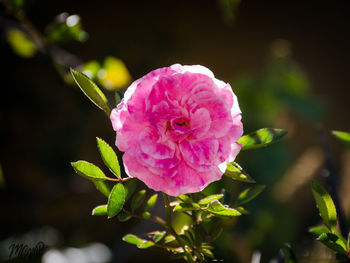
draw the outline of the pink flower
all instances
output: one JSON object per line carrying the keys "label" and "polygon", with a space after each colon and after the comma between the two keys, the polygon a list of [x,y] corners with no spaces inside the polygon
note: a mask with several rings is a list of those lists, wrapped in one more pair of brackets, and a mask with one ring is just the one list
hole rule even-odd
{"label": "pink flower", "polygon": [[125,93],[124,99],[112,112],[110,116],[114,130],[117,132],[116,145],[124,153],[123,160],[126,173],[131,177],[136,177],[142,181],[150,188],[156,191],[162,191],[172,196],[201,191],[210,183],[220,179],[225,171],[227,163],[233,161],[242,147],[236,141],[242,136],[243,128],[241,121],[241,112],[235,95],[232,90],[230,85],[215,78],[212,72],[208,69],[200,65],[186,66],[176,64],[169,67],[161,68],[153,71],[132,83]]}

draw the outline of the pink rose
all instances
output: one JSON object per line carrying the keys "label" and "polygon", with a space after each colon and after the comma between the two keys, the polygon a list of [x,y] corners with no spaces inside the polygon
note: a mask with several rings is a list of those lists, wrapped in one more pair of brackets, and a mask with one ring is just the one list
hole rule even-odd
{"label": "pink rose", "polygon": [[150,188],[156,191],[162,191],[172,196],[201,191],[210,183],[220,179],[225,171],[227,163],[233,161],[242,147],[236,141],[242,136],[243,128],[241,121],[241,112],[235,95],[232,90],[230,85],[215,78],[212,72],[208,69],[200,65],[186,66],[176,64],[169,67],[161,68],[153,71],[132,83],[125,93],[124,99],[112,112],[110,116],[114,130],[117,132],[116,145],[124,153],[123,160],[126,173],[131,177],[136,177],[142,181]]}

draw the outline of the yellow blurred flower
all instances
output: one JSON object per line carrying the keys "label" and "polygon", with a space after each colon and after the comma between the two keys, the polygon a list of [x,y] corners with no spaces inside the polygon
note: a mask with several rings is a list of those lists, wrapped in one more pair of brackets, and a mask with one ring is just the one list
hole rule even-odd
{"label": "yellow blurred flower", "polygon": [[120,89],[127,86],[131,81],[131,77],[129,72],[124,63],[119,59],[112,57],[107,57],[104,61],[104,63],[103,68],[99,70],[97,75],[99,80],[105,89],[113,91],[116,90]]}

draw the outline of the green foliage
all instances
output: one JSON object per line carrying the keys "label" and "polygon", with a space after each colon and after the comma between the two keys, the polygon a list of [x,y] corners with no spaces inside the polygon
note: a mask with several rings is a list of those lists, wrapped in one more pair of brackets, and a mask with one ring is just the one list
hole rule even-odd
{"label": "green foliage", "polygon": [[113,217],[119,213],[122,209],[125,202],[125,192],[123,184],[119,183],[117,183],[113,188],[109,196],[108,201],[107,211],[108,217],[109,218]]}
{"label": "green foliage", "polygon": [[332,231],[334,231],[337,223],[337,215],[335,206],[332,199],[326,190],[320,185],[317,182],[313,181],[312,184],[312,191],[318,208],[323,221],[328,228]]}
{"label": "green foliage", "polygon": [[83,92],[95,105],[101,109],[106,113],[109,118],[111,111],[111,110],[109,106],[108,107],[108,103],[107,99],[103,93],[93,81],[91,80],[85,75],[79,72],[72,69],[71,68],[71,73],[75,82],[76,82],[79,87]]}
{"label": "green foliage", "polygon": [[97,137],[97,141],[98,147],[99,150],[104,163],[116,177],[120,179],[121,177],[120,173],[120,169],[118,159],[116,154],[112,148],[112,147],[108,145],[105,141],[100,138]]}
{"label": "green foliage", "polygon": [[140,238],[135,235],[131,234],[128,234],[124,236],[123,239],[125,242],[135,245],[139,248],[141,249],[145,249],[154,246],[154,242],[146,240]]}
{"label": "green foliage", "polygon": [[318,226],[315,226],[310,228],[309,231],[310,232],[316,235],[317,236],[319,236],[324,233],[328,233],[330,231],[327,229],[322,225]]}
{"label": "green foliage", "polygon": [[120,222],[125,222],[132,218],[132,215],[131,214],[127,212],[121,211],[118,215],[117,217]]}
{"label": "green foliage", "polygon": [[150,233],[149,234],[150,238],[152,238],[152,240],[156,243],[157,243],[162,240],[165,236],[166,235],[166,231],[154,231]]}
{"label": "green foliage", "polygon": [[6,36],[9,44],[14,52],[18,55],[24,58],[29,58],[33,57],[36,53],[36,47],[35,45],[28,37],[23,31],[16,29],[9,29]]}
{"label": "green foliage", "polygon": [[86,161],[77,161],[76,163],[72,162],[71,164],[75,170],[79,175],[91,180],[106,180],[107,178],[100,168],[93,164]]}
{"label": "green foliage", "polygon": [[350,148],[350,133],[339,131],[332,131],[333,135],[337,138],[343,142],[346,147]]}
{"label": "green foliage", "polygon": [[242,169],[240,165],[235,162],[232,162],[227,164],[227,168],[225,172],[225,175],[235,180],[250,183],[255,183],[255,180],[251,177]]}
{"label": "green foliage", "polygon": [[98,190],[104,195],[107,197],[108,197],[110,193],[110,189],[107,184],[103,181],[98,181],[94,180],[91,182],[93,182],[97,190]]}
{"label": "green foliage", "polygon": [[230,208],[226,207],[217,200],[215,200],[211,202],[210,201],[207,211],[213,214],[218,216],[231,217],[240,216],[241,214],[239,211],[232,208]]}
{"label": "green foliage", "polygon": [[215,195],[211,195],[204,198],[200,200],[199,200],[198,204],[202,206],[205,205],[206,205],[215,200],[219,200],[225,195],[221,194],[217,194]]}
{"label": "green foliage", "polygon": [[157,201],[158,195],[159,194],[155,194],[153,195],[147,200],[146,205],[144,211],[147,212],[151,212],[151,211],[155,205]]}
{"label": "green foliage", "polygon": [[181,204],[177,204],[174,208],[173,211],[176,212],[181,212],[188,211],[197,210],[201,207],[197,204],[195,203],[179,203]]}
{"label": "green foliage", "polygon": [[137,181],[136,179],[133,179],[129,180],[124,183],[125,193],[125,201],[128,201],[129,199],[132,195],[136,189],[137,185]]}
{"label": "green foliage", "polygon": [[73,41],[84,42],[88,39],[88,33],[85,31],[83,29],[80,16],[76,14],[70,15],[67,13],[62,13],[55,17],[55,21],[51,23],[47,26],[46,31],[47,37],[49,42],[54,43],[62,43],[69,42]]}
{"label": "green foliage", "polygon": [[132,211],[134,211],[141,206],[145,199],[146,190],[141,190],[135,194],[131,201],[131,207]]}
{"label": "green foliage", "polygon": [[92,215],[96,216],[100,216],[107,215],[107,205],[102,205],[95,207],[92,212]]}
{"label": "green foliage", "polygon": [[267,146],[280,140],[287,134],[287,131],[282,129],[264,128],[256,131],[247,135],[242,136],[238,141],[242,146],[242,150],[255,149]]}
{"label": "green foliage", "polygon": [[239,195],[235,203],[238,206],[246,203],[250,201],[260,194],[265,188],[267,186],[263,185],[258,185],[248,188],[241,193]]}
{"label": "green foliage", "polygon": [[346,254],[346,245],[344,241],[338,235],[330,233],[322,233],[318,238],[317,240],[321,241],[322,243],[331,249],[341,254]]}

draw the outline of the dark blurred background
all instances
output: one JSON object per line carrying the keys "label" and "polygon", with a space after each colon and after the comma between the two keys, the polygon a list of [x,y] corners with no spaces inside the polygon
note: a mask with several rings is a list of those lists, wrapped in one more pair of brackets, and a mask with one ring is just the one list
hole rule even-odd
{"label": "dark blurred background", "polygon": [[[242,152],[237,160],[257,182],[268,185],[264,193],[247,206],[251,213],[225,223],[225,231],[215,244],[216,257],[227,262],[248,262],[261,256],[261,262],[272,262],[285,242],[291,243],[300,262],[335,262],[333,254],[326,248],[314,242],[308,228],[321,222],[312,197],[310,184],[313,177],[323,183],[322,174],[324,150],[321,145],[319,126],[324,127],[337,174],[341,201],[349,223],[350,215],[350,152],[330,134],[332,130],[350,131],[349,110],[350,6],[348,1],[216,1],[212,0],[150,1],[57,1],[27,0],[22,6],[33,26],[43,35],[56,15],[66,12],[79,15],[84,29],[90,36],[84,43],[79,41],[56,43],[54,45],[76,56],[67,62],[73,65],[94,60],[102,62],[107,57],[116,57],[123,62],[134,80],[154,69],[176,63],[204,65],[213,71],[216,77],[230,83],[240,102],[245,133],[264,127],[285,128],[290,132],[284,141],[264,149]],[[106,199],[86,180],[75,175],[70,163],[81,158],[103,166],[96,147],[95,136],[103,137],[109,144],[114,144],[115,134],[107,117],[89,101],[76,86],[63,81],[51,56],[39,50],[34,56],[19,57],[9,43],[9,29],[21,27],[21,23],[2,4],[0,9],[2,80],[1,104],[0,201],[1,209],[0,260],[12,262],[168,262],[168,256],[156,249],[140,250],[120,240],[128,232],[139,234],[151,231],[155,226],[134,219],[123,224],[117,220],[91,216],[91,210]],[[29,259],[9,259],[9,243],[14,242],[36,242],[42,241],[49,247],[43,256]],[[219,190],[224,183],[234,197],[246,185],[225,179],[209,187]],[[64,58],[68,54],[55,52],[55,59]],[[114,92],[105,90],[110,99]]]}

